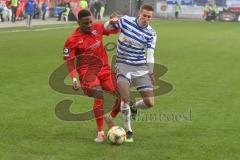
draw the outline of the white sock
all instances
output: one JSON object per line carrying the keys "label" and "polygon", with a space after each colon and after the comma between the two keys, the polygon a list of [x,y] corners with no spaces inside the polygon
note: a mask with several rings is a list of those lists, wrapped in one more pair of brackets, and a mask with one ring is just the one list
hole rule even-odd
{"label": "white sock", "polygon": [[138,100],[140,101],[136,101],[133,107],[135,109],[147,109],[148,108],[144,102],[143,100]]}
{"label": "white sock", "polygon": [[111,115],[111,113],[110,113],[106,116],[108,116],[109,120],[113,120],[114,119]]}
{"label": "white sock", "polygon": [[124,126],[127,130],[128,131],[132,132],[131,123],[131,117],[130,119],[131,113],[129,104],[125,103],[121,106],[121,111],[123,116],[124,122]]}
{"label": "white sock", "polygon": [[98,135],[103,135],[104,133],[104,131],[98,131]]}

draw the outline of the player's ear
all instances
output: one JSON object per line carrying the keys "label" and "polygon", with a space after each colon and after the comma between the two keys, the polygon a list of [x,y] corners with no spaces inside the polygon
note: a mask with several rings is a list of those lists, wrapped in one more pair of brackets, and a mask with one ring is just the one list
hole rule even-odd
{"label": "player's ear", "polygon": [[138,12],[138,18],[140,16],[141,10],[141,8]]}
{"label": "player's ear", "polygon": [[77,20],[79,27],[81,23],[81,19],[78,19],[78,22]]}
{"label": "player's ear", "polygon": [[152,11],[152,17],[149,19],[152,19],[155,15],[154,11],[153,13]]}

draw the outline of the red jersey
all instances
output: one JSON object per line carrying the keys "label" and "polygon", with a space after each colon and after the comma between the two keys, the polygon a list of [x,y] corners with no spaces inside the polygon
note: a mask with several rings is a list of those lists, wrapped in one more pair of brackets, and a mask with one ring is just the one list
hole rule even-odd
{"label": "red jersey", "polygon": [[[118,33],[118,30],[113,30],[109,31],[104,29],[104,25],[102,24],[94,23],[96,24],[92,24],[92,32],[88,34],[86,34],[80,33],[80,31],[78,27],[67,40],[64,46],[63,52],[65,61],[68,61],[68,67],[71,72],[71,78],[76,77],[76,69],[75,71],[76,67],[80,75],[81,74],[81,70],[85,70],[90,67],[92,71],[93,70],[97,70],[100,71],[103,66],[108,65],[108,56],[103,44],[103,35],[107,35],[115,33]],[[75,67],[75,65],[74,61],[76,57],[77,61],[77,65]]]}

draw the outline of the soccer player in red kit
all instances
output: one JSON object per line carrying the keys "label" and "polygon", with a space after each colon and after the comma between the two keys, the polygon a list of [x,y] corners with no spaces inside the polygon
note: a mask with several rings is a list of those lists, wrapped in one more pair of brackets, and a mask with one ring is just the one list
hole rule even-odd
{"label": "soccer player in red kit", "polygon": [[[111,69],[108,63],[108,57],[105,49],[103,45],[103,41],[102,36],[111,34],[118,33],[118,30],[104,30],[104,24],[97,23],[93,23],[92,20],[91,13],[87,10],[83,10],[79,11],[78,16],[78,22],[79,26],[72,34],[67,40],[64,46],[63,52],[64,56],[64,61],[67,61],[69,70],[73,81],[73,87],[76,91],[79,87],[77,76],[77,72],[78,72],[80,84],[85,94],[89,96],[94,97],[94,105],[93,107],[97,125],[98,131],[97,137],[95,138],[95,142],[103,142],[104,138],[106,137],[103,130],[103,98],[102,91],[104,90],[116,95],[117,91],[115,81],[115,73]],[[121,100],[117,98],[114,108],[110,114],[114,118],[119,113],[120,109]],[[115,125],[113,124],[107,124],[111,127],[110,125]]]}

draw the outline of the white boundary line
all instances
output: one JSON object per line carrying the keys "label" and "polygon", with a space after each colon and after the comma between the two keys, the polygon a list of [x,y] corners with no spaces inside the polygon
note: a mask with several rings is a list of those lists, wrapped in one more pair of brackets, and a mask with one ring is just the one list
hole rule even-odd
{"label": "white boundary line", "polygon": [[3,31],[1,32],[0,30],[0,34],[11,33],[27,32],[35,32],[44,31],[53,30],[65,28],[74,28],[78,26],[65,26],[63,27],[57,27],[43,28],[33,29],[29,29],[19,30],[21,29],[17,30]]}

